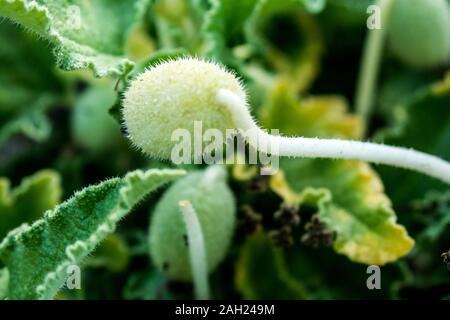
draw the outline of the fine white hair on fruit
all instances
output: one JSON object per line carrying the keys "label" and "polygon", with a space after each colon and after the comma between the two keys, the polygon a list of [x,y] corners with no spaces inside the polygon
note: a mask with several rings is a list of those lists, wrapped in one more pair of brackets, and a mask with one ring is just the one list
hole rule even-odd
{"label": "fine white hair on fruit", "polygon": [[234,93],[242,101],[246,101],[246,93],[240,79],[233,73],[227,70],[221,64],[195,58],[185,57],[180,59],[164,61],[148,69],[134,80],[126,92],[124,98],[123,120],[128,131],[130,140],[143,152],[153,157],[165,159],[169,159],[175,142],[171,140],[172,133],[177,129],[186,129],[193,133],[194,121],[202,121],[203,130],[212,129],[220,129],[224,134],[226,129],[235,128],[229,110],[216,101],[216,92],[224,88]]}
{"label": "fine white hair on fruit", "polygon": [[[169,159],[175,142],[170,140],[175,129],[186,129],[190,133],[194,133],[194,121],[201,121],[204,129],[218,129],[225,135],[226,129],[239,129],[249,144],[257,150],[277,156],[281,156],[359,160],[394,166],[417,171],[433,177],[450,184],[450,163],[431,155],[410,149],[357,141],[295,137],[272,136],[258,127],[248,109],[245,91],[237,77],[218,64],[194,58],[183,58],[162,63],[146,71],[133,82],[125,95],[124,106],[124,119],[130,138],[137,147],[151,156]],[[256,136],[246,136],[247,132],[256,133]]]}

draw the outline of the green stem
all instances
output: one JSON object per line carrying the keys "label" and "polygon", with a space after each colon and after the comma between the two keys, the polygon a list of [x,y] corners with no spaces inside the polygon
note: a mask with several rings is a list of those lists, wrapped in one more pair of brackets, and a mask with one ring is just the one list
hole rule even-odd
{"label": "green stem", "polygon": [[190,201],[184,200],[179,202],[179,207],[186,225],[192,273],[194,285],[195,295],[197,299],[204,300],[210,299],[206,254],[202,229],[195,210]]}
{"label": "green stem", "polygon": [[369,30],[367,34],[364,46],[360,70],[355,97],[356,109],[362,120],[364,125],[364,130],[366,130],[369,123],[372,110],[374,93],[378,76],[380,63],[385,41],[384,41],[389,21],[389,17],[395,0],[378,0],[376,5],[380,8],[381,18],[381,28]]}

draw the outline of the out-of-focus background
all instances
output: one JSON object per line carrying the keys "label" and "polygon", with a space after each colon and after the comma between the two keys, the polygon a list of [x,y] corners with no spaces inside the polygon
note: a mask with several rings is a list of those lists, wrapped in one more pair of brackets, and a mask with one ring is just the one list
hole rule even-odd
{"label": "out-of-focus background", "polygon": [[[0,0],[0,179],[0,240],[16,227],[42,218],[44,213],[73,196],[76,191],[139,168],[175,168],[170,162],[150,159],[129,144],[121,115],[121,98],[132,79],[149,67],[167,59],[193,55],[219,62],[237,74],[246,86],[252,113],[264,129],[279,129],[281,134],[368,140],[418,149],[450,160],[450,1],[441,0],[387,0],[378,2],[367,0],[140,0],[12,1]],[[450,271],[445,264],[450,258],[443,253],[450,251],[450,191],[446,185],[412,172],[348,161],[281,159],[282,176],[274,178],[259,176],[253,166],[228,166],[228,183],[236,202],[237,222],[231,245],[225,258],[209,276],[212,298],[349,299],[368,299],[450,298]],[[144,199],[81,263],[81,289],[62,288],[55,296],[59,299],[168,299],[193,298],[192,284],[170,280],[152,261],[149,254],[148,228],[153,210],[164,192],[163,187]],[[8,297],[8,287],[23,284],[30,293],[36,290],[27,281],[36,275],[12,271],[9,256],[0,254],[0,297]],[[381,269],[381,290],[368,290],[366,265],[386,263]],[[358,93],[370,98],[370,116],[362,115],[358,107]],[[385,6],[388,1],[395,2],[386,21],[372,5]],[[374,85],[365,93],[359,92],[364,77],[373,77]],[[377,19],[387,24],[377,31]],[[181,166],[190,172],[195,166]]]}

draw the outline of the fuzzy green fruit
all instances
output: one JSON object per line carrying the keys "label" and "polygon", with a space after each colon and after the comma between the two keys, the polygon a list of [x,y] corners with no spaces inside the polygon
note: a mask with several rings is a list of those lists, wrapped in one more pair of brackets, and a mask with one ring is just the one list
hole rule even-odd
{"label": "fuzzy green fruit", "polygon": [[238,78],[218,64],[193,58],[183,58],[176,60],[169,60],[151,68],[134,80],[125,94],[123,113],[124,119],[130,138],[134,145],[152,157],[166,159],[170,159],[172,149],[179,141],[171,141],[172,134],[178,129],[185,129],[194,137],[194,121],[202,121],[202,130],[213,129],[219,129],[225,137],[225,130],[235,128],[230,112],[222,105],[217,102],[216,95],[220,89],[228,89],[245,101],[246,95]]}
{"label": "fuzzy green fruit", "polygon": [[76,142],[80,145],[92,151],[103,151],[117,144],[122,138],[119,125],[107,111],[115,103],[115,95],[113,90],[108,87],[99,86],[90,88],[84,92],[76,103],[74,111],[72,114],[72,133]]}
{"label": "fuzzy green fruit", "polygon": [[450,57],[450,11],[448,3],[444,0],[395,0],[389,24],[388,31],[390,47],[395,55],[404,62],[412,66],[419,68],[425,68],[437,66],[448,62]]}
{"label": "fuzzy green fruit", "polygon": [[168,189],[156,207],[151,220],[149,233],[150,255],[155,265],[161,270],[165,272],[170,279],[185,281],[191,281],[191,268],[187,238],[187,230],[180,211],[179,202],[183,200],[190,201],[197,214],[203,233],[207,260],[208,272],[213,271],[225,256],[231,241],[235,225],[235,203],[233,195],[226,182],[226,173],[223,167],[213,166],[204,171],[191,173],[177,182]]}

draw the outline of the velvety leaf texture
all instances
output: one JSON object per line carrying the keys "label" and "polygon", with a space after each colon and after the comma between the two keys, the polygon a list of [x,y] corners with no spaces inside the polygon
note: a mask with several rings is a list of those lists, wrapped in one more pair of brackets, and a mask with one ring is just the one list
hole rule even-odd
{"label": "velvety leaf texture", "polygon": [[10,191],[10,181],[4,178],[0,178],[0,239],[3,239],[9,231],[19,226],[23,223],[30,223],[41,217],[44,212],[56,206],[59,202],[62,194],[60,177],[57,172],[50,170],[42,170],[24,179],[20,185]]}
{"label": "velvety leaf texture", "polygon": [[77,265],[109,234],[114,232],[117,223],[141,200],[150,192],[160,186],[184,174],[182,170],[158,170],[154,169],[143,172],[139,170],[128,173],[124,178],[114,178],[84,189],[54,209],[45,213],[43,218],[30,225],[24,224],[20,227],[10,232],[0,245],[0,258],[8,268],[10,276],[8,299],[52,299],[67,277],[67,267],[71,265]]}
{"label": "velvety leaf texture", "polygon": [[100,77],[108,75],[120,75],[128,73],[134,64],[125,57],[125,47],[128,33],[133,25],[138,22],[147,7],[149,0],[136,1],[132,0],[123,1],[119,0],[110,1],[106,0],[96,1],[89,1],[85,0],[71,1],[41,0],[37,1],[15,0],[0,0],[0,15],[4,16],[35,32],[55,45],[54,53],[58,64],[63,70],[71,70],[85,68],[90,68],[96,76]]}

